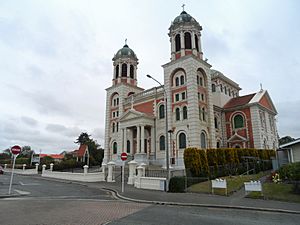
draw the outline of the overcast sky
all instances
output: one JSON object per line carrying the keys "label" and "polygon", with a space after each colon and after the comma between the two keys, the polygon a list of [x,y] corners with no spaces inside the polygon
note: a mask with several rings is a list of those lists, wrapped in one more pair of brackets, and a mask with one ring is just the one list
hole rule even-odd
{"label": "overcast sky", "polygon": [[[128,44],[135,52],[139,58],[138,85],[144,88],[149,88],[156,84],[144,76],[150,74],[159,80],[163,81],[163,70],[161,66],[170,60],[170,45],[167,33],[172,20],[181,13],[183,1],[151,1],[124,1],[51,0],[37,1],[1,0],[0,5],[0,151],[15,144],[32,146],[35,151],[47,153],[58,153],[64,150],[75,150],[77,146],[74,142],[81,132],[87,132],[103,146],[104,145],[105,89],[111,85],[112,75],[112,57],[124,44],[124,39],[128,38]],[[277,124],[280,136],[288,135],[300,138],[300,124],[299,120],[300,102],[299,88],[300,80],[300,4],[298,0],[292,1],[260,0],[255,1],[225,0],[213,1],[185,0],[185,10],[203,26],[202,41],[204,56],[213,67],[238,83],[242,89],[241,95],[255,92],[260,89],[260,82],[267,89],[278,111]]]}

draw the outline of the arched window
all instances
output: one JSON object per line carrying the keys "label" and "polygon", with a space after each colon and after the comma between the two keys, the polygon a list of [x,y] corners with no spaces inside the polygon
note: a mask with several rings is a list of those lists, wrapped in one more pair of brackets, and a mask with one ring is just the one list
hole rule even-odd
{"label": "arched window", "polygon": [[214,83],[212,85],[212,92],[216,92],[216,87]]}
{"label": "arched window", "polygon": [[227,89],[225,85],[224,89],[224,93],[227,94]]}
{"label": "arched window", "polygon": [[130,146],[130,142],[131,141],[127,140],[127,153],[130,153],[130,148],[131,144]]}
{"label": "arched window", "polygon": [[217,117],[214,117],[215,130],[216,129],[218,129],[218,121]]}
{"label": "arched window", "polygon": [[207,147],[206,142],[206,134],[203,132],[201,132],[201,148],[204,149]]}
{"label": "arched window", "polygon": [[117,122],[116,128],[117,133],[118,132],[119,124]]}
{"label": "arched window", "polygon": [[159,149],[161,150],[165,150],[165,136],[161,135],[163,136],[160,136],[159,141]]}
{"label": "arched window", "polygon": [[191,36],[189,32],[187,32],[184,34],[185,48],[186,49],[191,49]]}
{"label": "arched window", "polygon": [[203,86],[203,79],[204,78],[200,77],[200,85]]}
{"label": "arched window", "polygon": [[198,41],[198,37],[195,33],[195,42],[197,51],[199,51],[199,45]]}
{"label": "arched window", "polygon": [[178,86],[179,86],[179,77],[176,77],[175,80],[175,85]]}
{"label": "arched window", "polygon": [[115,74],[116,72],[115,77],[118,78],[119,74],[119,65],[117,65],[116,67]]}
{"label": "arched window", "polygon": [[184,106],[183,109],[183,119],[187,119],[188,115],[187,114],[187,106]]}
{"label": "arched window", "polygon": [[176,111],[176,121],[179,121],[180,119],[180,109],[178,108],[177,107],[175,113]]}
{"label": "arched window", "polygon": [[165,108],[163,104],[159,106],[159,119],[161,119],[165,118]]}
{"label": "arched window", "polygon": [[117,154],[117,143],[115,141],[113,144],[113,154]]}
{"label": "arched window", "polygon": [[113,123],[112,126],[112,131],[114,134],[115,130],[115,123]]}
{"label": "arched window", "polygon": [[220,148],[220,141],[217,141],[216,146],[218,148]]}
{"label": "arched window", "polygon": [[185,83],[183,74],[181,77],[180,75],[180,84],[183,85]]}
{"label": "arched window", "polygon": [[197,74],[197,84],[198,86],[200,81],[199,80],[199,76]]}
{"label": "arched window", "polygon": [[177,52],[180,51],[181,47],[180,33],[179,35],[178,33],[175,37],[175,49],[176,47],[175,51]]}
{"label": "arched window", "polygon": [[181,149],[186,148],[186,137],[185,133],[180,133],[179,136],[179,148]]}
{"label": "arched window", "polygon": [[234,124],[234,127],[235,129],[244,127],[244,119],[242,115],[237,115],[233,117],[235,118],[233,120]]}
{"label": "arched window", "polygon": [[132,65],[130,65],[130,78],[132,78],[133,80],[134,76],[134,66]]}
{"label": "arched window", "polygon": [[122,66],[122,77],[127,77],[127,64],[123,63]]}

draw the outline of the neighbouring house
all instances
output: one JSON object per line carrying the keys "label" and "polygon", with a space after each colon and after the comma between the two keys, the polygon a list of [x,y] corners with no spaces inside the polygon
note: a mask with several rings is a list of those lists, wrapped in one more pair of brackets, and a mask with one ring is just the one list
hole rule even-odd
{"label": "neighbouring house", "polygon": [[40,159],[44,158],[44,157],[48,156],[54,159],[55,162],[59,162],[63,160],[64,159],[64,155],[60,154],[39,154]]}
{"label": "neighbouring house", "polygon": [[278,150],[277,148],[277,153],[279,166],[286,164],[300,161],[300,138],[299,138],[294,141],[284,144],[280,145],[279,148]]}
{"label": "neighbouring house", "polygon": [[74,150],[72,153],[75,158],[76,158],[77,162],[82,162],[86,165],[89,165],[89,160],[90,156],[89,152],[88,147],[87,145],[82,145],[84,144],[80,145],[79,149],[78,150]]}

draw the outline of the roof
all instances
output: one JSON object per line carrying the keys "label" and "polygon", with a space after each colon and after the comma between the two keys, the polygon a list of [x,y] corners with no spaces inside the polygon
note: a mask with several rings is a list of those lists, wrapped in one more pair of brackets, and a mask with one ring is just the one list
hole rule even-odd
{"label": "roof", "polygon": [[251,100],[256,94],[257,93],[252,93],[254,94],[251,94],[243,96],[236,97],[231,99],[225,104],[223,108],[226,109],[232,108],[245,105],[249,103]]}
{"label": "roof", "polygon": [[86,151],[88,146],[86,145],[80,145],[79,150],[78,148],[77,156],[82,157],[83,157]]}
{"label": "roof", "polygon": [[170,28],[169,29],[175,28],[182,24],[192,24],[199,28],[198,29],[202,30],[202,28],[196,20],[189,14],[185,11],[182,11],[179,16],[176,17],[172,23]]}
{"label": "roof", "polygon": [[241,89],[237,83],[230,79],[222,73],[221,72],[214,69],[211,69],[211,76],[212,80],[215,79],[219,78],[220,79],[226,82],[239,90],[241,90]]}
{"label": "roof", "polygon": [[279,148],[283,148],[288,147],[292,145],[294,145],[300,143],[300,138],[299,138],[294,141],[284,144],[279,146]]}
{"label": "roof", "polygon": [[114,60],[121,58],[131,58],[135,60],[138,60],[136,55],[132,49],[126,44],[119,50],[118,51],[114,56],[113,59]]}
{"label": "roof", "polygon": [[54,159],[63,159],[64,157],[64,155],[60,154],[39,154],[40,158],[44,158],[44,157],[48,156]]}

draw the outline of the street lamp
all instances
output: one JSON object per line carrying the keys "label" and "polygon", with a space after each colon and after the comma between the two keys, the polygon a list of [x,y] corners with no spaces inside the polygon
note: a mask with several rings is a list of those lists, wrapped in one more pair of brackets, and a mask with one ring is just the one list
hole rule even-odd
{"label": "street lamp", "polygon": [[148,73],[146,76],[151,79],[158,83],[163,89],[164,91],[165,110],[165,133],[166,151],[166,164],[167,174],[166,191],[170,190],[169,189],[170,174],[169,157],[169,149],[168,132],[168,119],[167,102],[167,94],[165,89],[163,85],[157,80],[150,75]]}

